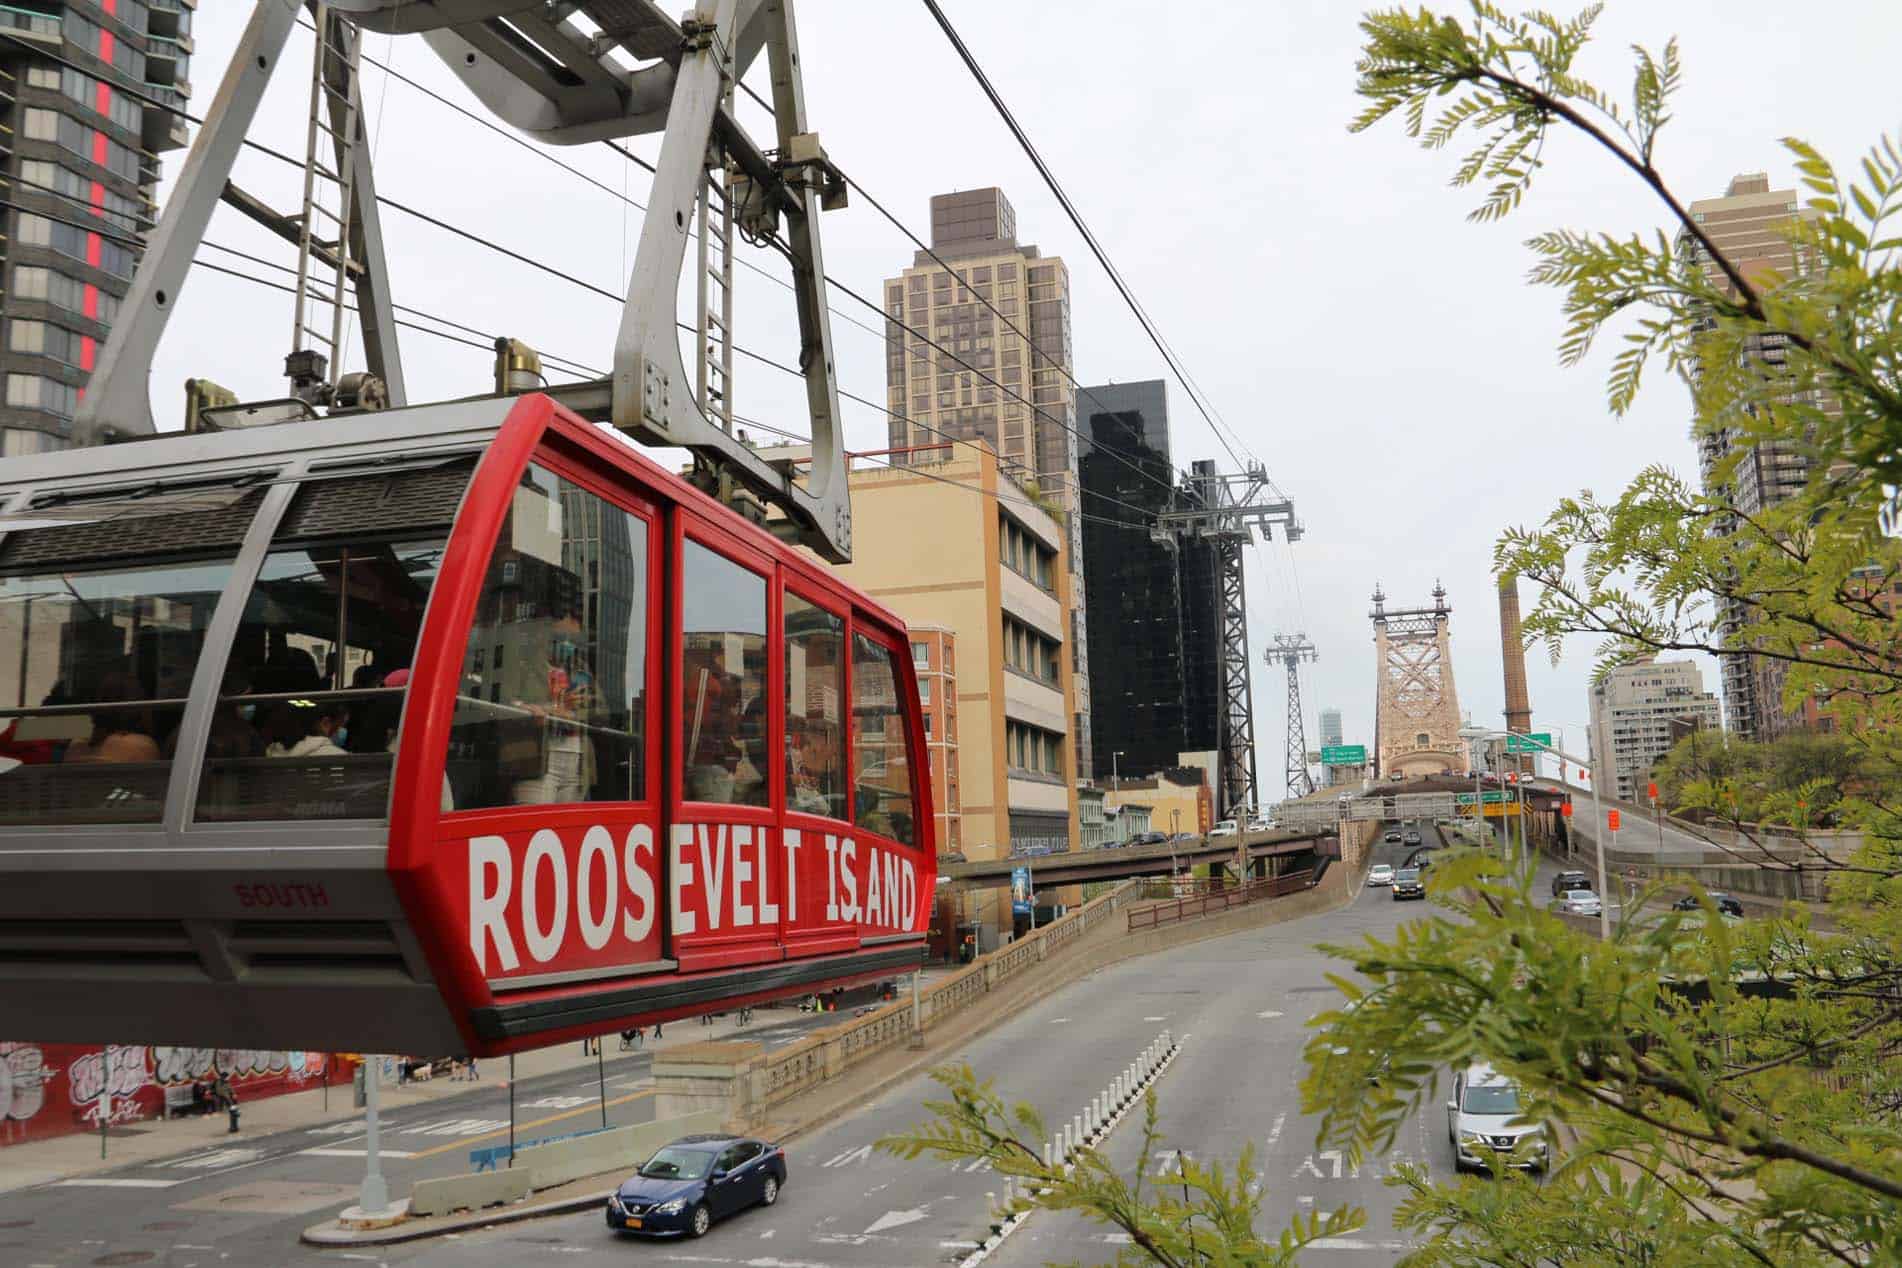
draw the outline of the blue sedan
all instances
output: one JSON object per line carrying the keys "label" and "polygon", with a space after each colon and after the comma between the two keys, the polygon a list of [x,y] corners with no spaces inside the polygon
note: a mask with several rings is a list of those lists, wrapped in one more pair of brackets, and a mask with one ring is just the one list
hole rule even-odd
{"label": "blue sedan", "polygon": [[783,1149],[755,1139],[715,1134],[685,1136],[661,1148],[609,1197],[604,1217],[611,1230],[667,1237],[704,1235],[715,1221],[754,1205],[775,1205],[788,1173]]}

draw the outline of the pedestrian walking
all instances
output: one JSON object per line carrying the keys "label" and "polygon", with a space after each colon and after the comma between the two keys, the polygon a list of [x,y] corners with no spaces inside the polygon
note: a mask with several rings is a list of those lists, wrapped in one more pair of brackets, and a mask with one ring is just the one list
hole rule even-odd
{"label": "pedestrian walking", "polygon": [[235,1092],[223,1071],[216,1071],[213,1086],[213,1096],[217,1105],[229,1115],[229,1125],[227,1134],[236,1134],[239,1130],[239,1119],[240,1113]]}

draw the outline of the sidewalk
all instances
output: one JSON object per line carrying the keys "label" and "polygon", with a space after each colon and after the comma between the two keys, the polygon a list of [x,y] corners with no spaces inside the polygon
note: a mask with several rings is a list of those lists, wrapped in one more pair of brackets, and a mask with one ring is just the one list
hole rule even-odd
{"label": "sidewalk", "polygon": [[[0,1147],[0,1193],[154,1161],[197,1150],[224,1147],[277,1134],[361,1118],[350,1082],[341,1073],[327,1091],[321,1087],[241,1103],[241,1132],[229,1136],[224,1114],[164,1120],[154,1119],[109,1128],[103,1160],[99,1133],[80,1133]],[[479,1060],[480,1083],[452,1080],[445,1076],[399,1086],[388,1080],[381,1086],[380,1107],[383,1114],[444,1099],[481,1087],[508,1087],[509,1057]],[[616,1034],[603,1035],[603,1055],[616,1059],[736,1036],[742,1032],[735,1012],[716,1018],[710,1027],[693,1018],[665,1023],[663,1038],[655,1040],[650,1031],[642,1048],[620,1053]],[[514,1064],[516,1082],[556,1073],[596,1067],[596,1056],[582,1053],[579,1041],[515,1055]],[[818,1021],[791,1002],[779,1007],[757,1007],[745,1032],[753,1034],[795,1021]],[[921,986],[928,987],[958,967],[931,966],[923,970]],[[850,1017],[849,1007],[825,1019]],[[899,999],[908,998],[902,978]],[[847,999],[864,994],[863,990],[848,993]]]}

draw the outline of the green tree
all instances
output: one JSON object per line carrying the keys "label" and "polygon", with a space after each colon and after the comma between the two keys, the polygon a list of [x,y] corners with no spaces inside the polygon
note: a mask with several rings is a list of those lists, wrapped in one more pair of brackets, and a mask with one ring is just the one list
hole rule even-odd
{"label": "green tree", "polygon": [[[1623,101],[1576,72],[1599,6],[1569,21],[1541,12],[1518,17],[1478,0],[1462,20],[1423,9],[1374,11],[1363,19],[1359,131],[1393,118],[1431,149],[1474,138],[1453,179],[1487,186],[1475,220],[1506,216],[1527,194],[1554,127],[1579,134],[1658,199],[1668,227],[1647,236],[1558,231],[1533,237],[1534,281],[1559,288],[1568,321],[1560,361],[1577,364],[1608,327],[1618,326],[1608,403],[1623,413],[1655,356],[1689,383],[1696,427],[1802,447],[1815,475],[1796,499],[1754,515],[1728,497],[1657,466],[1614,499],[1566,498],[1541,527],[1506,532],[1495,561],[1541,587],[1526,628],[1556,651],[1569,634],[1601,636],[1600,668],[1674,649],[1756,656],[1789,666],[1789,698],[1820,698],[1861,753],[1855,806],[1865,844],[1849,859],[1817,851],[1796,865],[1829,870],[1834,935],[1810,930],[1802,915],[1730,925],[1712,910],[1623,920],[1604,942],[1548,913],[1526,875],[1479,851],[1460,851],[1428,875],[1439,913],[1353,946],[1335,946],[1345,1006],[1316,1019],[1303,1102],[1321,1117],[1321,1142],[1357,1159],[1382,1152],[1437,1091],[1443,1070],[1484,1059],[1521,1083],[1527,1110],[1562,1142],[1561,1164],[1543,1184],[1510,1175],[1441,1185],[1415,1167],[1393,1178],[1408,1191],[1397,1218],[1421,1243],[1407,1262],[1426,1265],[1902,1263],[1902,809],[1883,790],[1902,785],[1902,626],[1883,608],[1902,561],[1879,521],[1902,477],[1902,300],[1889,221],[1902,194],[1902,155],[1884,138],[1847,183],[1807,144],[1785,141],[1811,197],[1789,231],[1806,266],[1792,277],[1746,275],[1711,244],[1653,160],[1683,70],[1676,43],[1636,51],[1631,93]],[[1132,1233],[1124,1263],[1283,1263],[1314,1230],[1300,1226],[1265,1248],[1254,1239],[1248,1194],[1213,1179],[1185,1204],[1092,1169],[1080,1181],[1047,1174],[1021,1204],[1083,1210]],[[1756,820],[1807,829],[1830,771],[1809,751],[1781,764],[1726,746],[1674,782],[1679,805],[1737,821],[1748,782]],[[967,1072],[932,1122],[891,1144],[905,1153],[988,1158],[1006,1174],[1027,1175],[1042,1127],[1028,1106],[1009,1111]],[[1735,604],[1753,614],[1748,632],[1726,631],[1717,618]],[[1222,1233],[1187,1242],[1183,1227]]]}

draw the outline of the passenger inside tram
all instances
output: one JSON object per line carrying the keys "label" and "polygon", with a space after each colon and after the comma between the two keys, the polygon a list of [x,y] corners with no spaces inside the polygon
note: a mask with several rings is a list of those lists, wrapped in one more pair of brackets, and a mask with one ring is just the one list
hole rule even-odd
{"label": "passenger inside tram", "polygon": [[272,740],[264,750],[267,758],[317,758],[344,757],[348,751],[341,745],[347,738],[348,708],[339,700],[328,699],[320,701],[297,700],[281,702],[273,707],[267,728]]}
{"label": "passenger inside tram", "polygon": [[[89,737],[72,741],[66,748],[63,760],[69,763],[100,762],[148,762],[160,759],[159,745],[151,733],[153,725],[149,712],[138,708],[116,707],[96,710],[91,714],[92,726]],[[130,674],[112,672],[100,680],[92,699],[102,702],[118,702],[138,699],[147,693],[135,687]]]}

